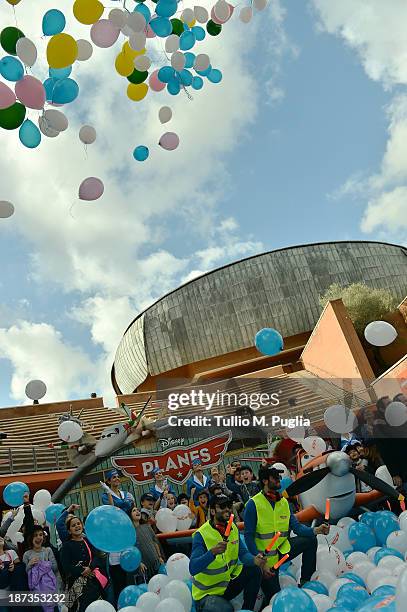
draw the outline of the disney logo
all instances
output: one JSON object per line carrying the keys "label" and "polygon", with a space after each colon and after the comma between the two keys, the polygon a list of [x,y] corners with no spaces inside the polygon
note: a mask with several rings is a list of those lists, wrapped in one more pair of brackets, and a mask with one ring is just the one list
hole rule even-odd
{"label": "disney logo", "polygon": [[169,438],[158,439],[159,444],[161,444],[162,448],[165,449],[169,447],[171,447],[180,446],[184,444],[184,438],[177,439]]}

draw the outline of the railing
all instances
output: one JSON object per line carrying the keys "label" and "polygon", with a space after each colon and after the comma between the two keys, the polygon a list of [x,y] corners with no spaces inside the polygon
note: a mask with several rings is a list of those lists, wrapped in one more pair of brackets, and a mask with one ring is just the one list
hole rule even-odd
{"label": "railing", "polygon": [[72,466],[68,459],[66,450],[56,449],[50,449],[41,447],[11,448],[4,448],[0,447],[0,475],[5,476],[11,474],[39,472],[45,472],[72,469]]}

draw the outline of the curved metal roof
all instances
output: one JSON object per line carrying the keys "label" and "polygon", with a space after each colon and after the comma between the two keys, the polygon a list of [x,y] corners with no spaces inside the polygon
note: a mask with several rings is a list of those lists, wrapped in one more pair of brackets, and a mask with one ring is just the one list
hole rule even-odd
{"label": "curved metal roof", "polygon": [[134,319],[127,329],[118,347],[112,371],[112,382],[118,392],[131,393],[144,381],[148,374],[155,375],[188,364],[252,346],[255,333],[263,327],[275,327],[285,337],[312,330],[320,315],[319,297],[333,283],[345,285],[362,281],[371,287],[389,289],[400,301],[407,293],[407,249],[399,245],[369,241],[343,241],[310,244],[284,248],[252,256],[211,271],[184,284],[161,298]]}

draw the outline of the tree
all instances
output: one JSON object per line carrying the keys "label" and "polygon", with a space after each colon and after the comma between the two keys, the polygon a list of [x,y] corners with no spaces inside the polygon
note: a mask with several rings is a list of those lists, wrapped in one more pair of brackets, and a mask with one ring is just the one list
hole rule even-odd
{"label": "tree", "polygon": [[363,283],[355,283],[344,287],[334,282],[327,290],[324,295],[319,298],[320,306],[324,307],[328,301],[341,298],[344,304],[358,334],[363,337],[363,333],[367,324],[373,321],[380,320],[387,314],[395,310],[398,304],[397,300],[389,290],[372,288]]}

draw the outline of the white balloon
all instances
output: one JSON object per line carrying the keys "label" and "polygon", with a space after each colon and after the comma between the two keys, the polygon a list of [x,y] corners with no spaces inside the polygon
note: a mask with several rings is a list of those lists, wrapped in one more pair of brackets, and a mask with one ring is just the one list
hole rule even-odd
{"label": "white balloon", "polygon": [[399,519],[400,529],[404,531],[407,531],[407,510],[405,511],[404,511],[399,515]]}
{"label": "white balloon", "polygon": [[47,388],[44,382],[40,380],[32,380],[27,384],[25,389],[25,393],[27,397],[33,400],[38,400],[45,396],[46,392],[47,392]]}
{"label": "white balloon", "polygon": [[302,446],[307,453],[314,457],[319,455],[326,450],[326,445],[325,441],[321,438],[317,436],[309,436],[302,441]]}
{"label": "white balloon", "polygon": [[332,599],[328,596],[324,594],[316,593],[315,595],[315,592],[312,598],[312,599],[317,609],[317,612],[325,612],[330,609],[333,605],[334,603]]}
{"label": "white balloon", "polygon": [[[178,519],[184,519],[188,517],[189,517],[190,510],[189,507],[183,504],[179,504],[174,508],[173,513],[177,518]],[[159,110],[161,111],[166,108],[170,111],[171,115],[170,116],[172,115],[171,111],[172,110],[167,107],[163,107],[163,108]]]}
{"label": "white balloon", "polygon": [[38,117],[38,122],[40,130],[44,135],[50,138],[52,138],[57,137],[60,133],[60,132],[51,128],[46,120],[43,116]]}
{"label": "white balloon", "polygon": [[306,436],[306,431],[304,427],[300,426],[289,429],[286,429],[285,431],[288,438],[300,444],[302,443]]}
{"label": "white balloon", "polygon": [[161,601],[158,605],[156,609],[156,612],[185,612],[185,608],[184,607],[180,602],[173,598],[166,598]]}
{"label": "white balloon", "polygon": [[192,598],[191,593],[188,587],[185,583],[180,580],[171,580],[163,589],[162,597],[165,601],[166,598],[173,598],[180,602],[183,606],[186,612],[190,612],[191,607],[192,603]]}
{"label": "white balloon", "polygon": [[0,201],[0,218],[7,218],[11,217],[14,213],[14,206],[11,202],[7,201]]}
{"label": "white balloon", "polygon": [[146,27],[146,22],[145,18],[141,13],[137,12],[133,12],[128,15],[127,23],[128,27],[130,27],[134,33],[139,33],[143,31]]}
{"label": "white balloon", "polygon": [[197,55],[194,61],[194,69],[198,71],[204,71],[208,68],[210,63],[210,59],[208,55],[203,53]]}
{"label": "white balloon", "polygon": [[48,124],[50,128],[59,132],[65,131],[68,127],[68,120],[64,114],[60,111],[56,109],[47,109],[43,115]]}
{"label": "white balloon", "polygon": [[195,6],[194,9],[194,15],[198,23],[205,23],[209,20],[209,15],[207,9],[203,7],[199,6]]}
{"label": "white balloon", "polygon": [[135,68],[140,71],[146,71],[150,68],[151,64],[151,62],[150,58],[146,55],[140,55],[135,58],[134,61]]}
{"label": "white balloon", "polygon": [[[167,106],[165,106],[160,108],[159,113],[159,119],[162,124],[164,124],[170,121],[172,117],[172,110]],[[178,517],[176,518],[185,518],[185,516],[181,517],[176,516]],[[188,511],[188,506],[182,506],[185,507]]]}
{"label": "white balloon", "polygon": [[31,508],[32,515],[35,521],[40,525],[44,525],[46,521],[44,512],[33,506]]}
{"label": "white balloon", "polygon": [[398,530],[400,531],[395,531],[389,534],[388,539],[387,537],[386,543],[387,547],[397,550],[403,554],[407,553],[407,533],[402,530]]}
{"label": "white balloon", "polygon": [[405,569],[407,567],[405,562],[393,568],[392,573],[394,577],[398,577]]}
{"label": "white balloon", "polygon": [[218,0],[215,5],[214,8],[214,13],[217,19],[220,21],[226,22],[229,19],[231,11],[230,7],[226,1],[224,0]]}
{"label": "white balloon", "polygon": [[242,22],[244,23],[248,23],[251,21],[253,13],[252,9],[250,6],[246,6],[241,9],[239,17]]}
{"label": "white balloon", "polygon": [[83,431],[80,425],[74,421],[67,420],[61,423],[58,428],[58,434],[61,439],[66,442],[77,442],[83,435]]}
{"label": "white balloon", "polygon": [[160,598],[155,593],[149,592],[144,592],[139,598],[136,605],[136,609],[145,612],[156,612],[157,607],[160,602]]}
{"label": "white balloon", "polygon": [[332,546],[328,549],[317,550],[317,566],[320,571],[326,571],[334,573],[336,576],[343,572],[347,570],[346,562],[343,553],[335,547]]}
{"label": "white balloon", "polygon": [[181,51],[177,51],[172,54],[171,59],[171,64],[174,69],[175,70],[179,72],[183,70],[185,66],[186,60],[184,53],[181,52]]}
{"label": "white balloon", "polygon": [[388,569],[392,574],[394,569],[400,565],[404,565],[404,563],[400,558],[393,555],[388,555],[386,556],[381,558],[377,566],[378,567],[383,567],[387,569]]}
{"label": "white balloon", "polygon": [[268,2],[268,0],[254,0],[253,4],[258,11],[262,11],[267,6]]}
{"label": "white balloon", "polygon": [[171,580],[167,575],[159,574],[155,574],[150,580],[148,584],[148,591],[155,594],[160,598],[163,590],[166,585]]}
{"label": "white balloon", "polygon": [[298,587],[298,583],[297,582],[290,574],[280,573],[279,574],[279,579],[280,587],[281,589],[285,588],[289,586]]}
{"label": "white balloon", "polygon": [[127,23],[121,29],[121,31],[125,37],[131,37],[135,33],[133,29],[129,27]]}
{"label": "white balloon", "polygon": [[93,48],[92,44],[88,41],[84,39],[81,39],[77,40],[78,53],[77,60],[80,61],[87,61],[92,56],[93,52]]}
{"label": "white balloon", "polygon": [[390,344],[395,340],[397,336],[397,332],[395,328],[390,324],[384,321],[374,321],[367,325],[364,331],[364,335],[367,341],[374,346],[386,346]]}
{"label": "white balloon", "polygon": [[405,424],[407,420],[407,406],[402,402],[396,401],[391,403],[386,407],[385,414],[385,418],[388,424],[395,427],[400,426]]}
{"label": "white balloon", "polygon": [[27,66],[32,67],[35,63],[37,59],[37,50],[35,45],[29,38],[24,37],[17,40],[16,45],[16,51],[17,55],[22,62]]}
{"label": "white balloon", "polygon": [[394,486],[393,480],[390,474],[386,465],[382,465],[376,470],[375,475],[378,479],[379,478],[391,486]]}
{"label": "white balloon", "polygon": [[192,22],[193,22],[195,16],[193,10],[189,8],[185,8],[187,9],[184,9],[181,15],[181,19],[184,23],[188,24]]}
{"label": "white balloon", "polygon": [[343,584],[349,583],[352,581],[346,578],[337,578],[331,585],[328,590],[329,590],[329,597],[334,600],[335,600],[339,589]]}
{"label": "white balloon", "polygon": [[123,28],[127,21],[126,15],[124,11],[120,9],[114,8],[109,12],[109,16],[108,18],[113,24],[119,28]]}
{"label": "white balloon", "polygon": [[35,493],[33,500],[33,503],[34,507],[41,511],[45,510],[51,503],[51,495],[49,491],[44,489],[41,489]]}
{"label": "white balloon", "polygon": [[177,523],[177,517],[173,515],[173,511],[168,508],[163,508],[158,511],[155,518],[158,530],[162,533],[168,533],[176,531]]}
{"label": "white balloon", "polygon": [[366,562],[368,559],[366,553],[360,551],[357,551],[353,552],[347,557],[346,561],[350,564],[354,566],[358,563],[362,562]]}
{"label": "white balloon", "polygon": [[129,46],[135,51],[141,51],[145,48],[146,42],[146,36],[145,32],[136,32],[131,35],[129,39]]}
{"label": "white balloon", "polygon": [[167,576],[172,580],[187,580],[190,578],[189,565],[189,558],[185,555],[181,553],[175,553],[169,557],[166,564]]}
{"label": "white balloon", "polygon": [[366,580],[366,584],[367,588],[370,593],[374,590],[379,586],[378,582],[385,576],[390,576],[390,570],[386,568],[382,567],[376,567],[370,571],[367,576]]}
{"label": "white balloon", "polygon": [[335,405],[328,407],[324,414],[324,421],[327,427],[333,432],[341,434],[349,433],[357,427],[357,420],[353,411],[347,409],[342,405]]}
{"label": "white balloon", "polygon": [[115,609],[112,604],[104,600],[97,600],[88,605],[85,612],[115,612]]}
{"label": "white balloon", "polygon": [[367,577],[372,570],[376,568],[376,566],[370,561],[365,561],[363,562],[359,562],[355,564],[352,571],[366,582],[367,578]]}
{"label": "white balloon", "polygon": [[320,582],[329,590],[330,587],[336,579],[336,575],[334,573],[325,571],[318,574],[318,577],[314,578],[314,579],[319,581]]}
{"label": "white balloon", "polygon": [[79,132],[79,137],[81,141],[85,144],[92,144],[96,139],[96,131],[94,127],[87,125],[83,125],[85,126],[82,126]]}
{"label": "white balloon", "polygon": [[325,536],[330,546],[334,546],[343,552],[352,548],[348,535],[348,529],[340,526],[331,526],[329,534]]}
{"label": "white balloon", "polygon": [[374,562],[375,555],[378,550],[380,550],[381,547],[378,546],[374,546],[368,550],[366,554],[369,561],[371,561],[373,564]]}
{"label": "white balloon", "polygon": [[337,526],[345,527],[349,527],[351,524],[356,522],[355,519],[354,519],[350,517],[343,517],[337,522]]}
{"label": "white balloon", "polygon": [[165,45],[165,49],[167,53],[173,53],[179,49],[179,38],[176,34],[172,34],[166,38]]}

